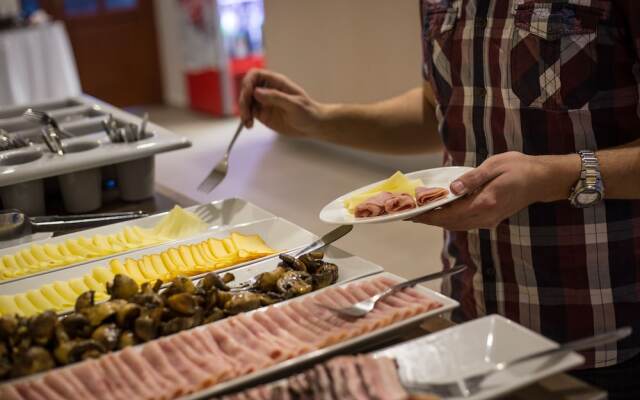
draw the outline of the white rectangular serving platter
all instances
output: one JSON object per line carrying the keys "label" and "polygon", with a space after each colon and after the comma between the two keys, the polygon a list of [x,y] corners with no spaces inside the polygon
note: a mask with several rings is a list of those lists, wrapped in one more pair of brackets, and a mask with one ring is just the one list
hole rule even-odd
{"label": "white rectangular serving platter", "polygon": [[[386,337],[388,338],[400,333],[405,328],[433,316],[441,314],[456,308],[459,304],[458,302],[423,286],[415,286],[418,290],[432,299],[442,303],[441,307],[392,324],[386,327],[312,352],[282,362],[275,365],[226,382],[221,383],[210,388],[182,397],[185,400],[206,399],[232,391],[236,388],[245,387],[274,375],[292,371],[301,366],[325,359],[331,356],[355,347],[365,346]],[[359,279],[358,281],[380,276],[384,276],[401,281],[407,280],[396,275],[386,272]],[[290,300],[287,302],[298,301],[314,294],[313,293]],[[278,307],[288,303],[283,301],[271,307]],[[266,312],[266,307],[251,312]],[[345,286],[346,282],[338,286]]]}
{"label": "white rectangular serving platter", "polygon": [[[278,219],[275,215],[247,201],[236,198],[231,198],[185,208],[198,216],[208,225],[207,230],[202,233],[203,235],[223,229],[231,229],[256,222]],[[0,258],[5,255],[14,254],[34,244],[58,244],[70,239],[76,239],[82,236],[91,237],[97,234],[106,235],[116,233],[128,226],[137,226],[145,228],[152,228],[169,212],[164,212],[147,217],[75,232],[47,239],[40,240],[0,249]],[[105,263],[109,258],[126,256],[144,249],[153,249],[158,245],[139,249],[131,250],[74,264],[59,268],[41,272],[31,275],[8,280],[0,281],[0,294],[4,294],[4,286],[12,282],[23,280],[70,268],[76,268],[86,264],[100,262]],[[164,243],[164,245],[174,244],[185,239],[179,239]],[[308,232],[296,226],[300,231]]]}
{"label": "white rectangular serving platter", "polygon": [[[395,358],[398,364],[400,376],[408,379],[436,383],[455,381],[464,377],[489,370],[494,364],[559,346],[558,344],[516,323],[498,315],[490,315],[373,353],[375,357],[388,357]],[[480,400],[491,399],[503,395],[552,375],[568,370],[583,363],[585,358],[574,352],[562,355],[552,355],[533,360],[491,375],[480,385],[481,390],[469,397],[446,397],[442,399],[457,399]]]}
{"label": "white rectangular serving platter", "polygon": [[[208,231],[180,240],[162,244],[108,257],[63,268],[56,269],[22,278],[4,282],[0,287],[0,294],[7,295],[15,294],[38,288],[48,283],[56,281],[64,281],[75,278],[79,278],[91,272],[93,268],[100,266],[107,267],[110,260],[117,259],[123,263],[128,258],[139,259],[146,255],[157,254],[170,248],[202,242],[211,238],[222,239],[227,238],[233,232],[249,235],[258,234],[268,246],[279,252],[300,248],[314,241],[318,238],[310,232],[305,230],[290,222],[280,218],[274,218],[251,223],[241,224],[230,227],[222,227]],[[257,262],[252,260],[224,269],[216,270],[218,272]],[[266,257],[273,258],[274,254]]]}
{"label": "white rectangular serving platter", "polygon": [[[147,130],[151,135],[145,139],[130,143],[111,143],[106,133],[101,127],[100,122],[108,114],[112,114],[117,120],[140,125],[140,118],[87,95],[39,105],[51,110],[53,116],[58,117],[79,112],[79,119],[69,122],[61,122],[62,128],[82,132],[71,138],[62,140],[68,145],[79,142],[88,143],[96,147],[90,150],[67,154],[59,156],[48,151],[44,143],[37,143],[30,146],[0,153],[0,159],[16,157],[20,158],[22,153],[41,153],[41,157],[29,162],[0,166],[0,187],[14,184],[123,162],[146,157],[163,152],[189,147],[191,143],[186,137],[180,136],[152,122],[148,123]],[[30,136],[37,137],[38,127],[19,117],[29,105],[24,105],[0,111],[0,126],[21,137]],[[13,164],[8,159],[5,164]]]}
{"label": "white rectangular serving platter", "polygon": [[[292,370],[299,366],[314,362],[355,346],[363,346],[376,341],[383,337],[390,337],[400,332],[406,327],[430,317],[449,311],[458,306],[458,302],[423,286],[415,287],[431,298],[441,303],[441,307],[396,323],[376,331],[321,349],[294,358],[264,369],[217,385],[211,388],[197,392],[185,397],[189,399],[208,398],[222,392],[226,392],[276,374]],[[384,276],[401,281],[405,279],[391,273],[383,272],[381,267],[377,265],[341,250],[331,246],[327,249],[326,260],[332,262],[340,262],[340,273],[338,281],[329,287],[343,286],[356,281],[379,276]],[[251,277],[256,273],[268,271],[275,267],[268,259],[258,265],[253,265],[251,270],[240,269],[233,272],[238,283]],[[293,301],[299,301],[304,298],[319,293],[328,288],[323,288],[311,293],[268,306],[263,307],[246,313],[246,315],[257,312],[264,312],[270,307],[278,307]],[[0,382],[0,386],[7,384],[12,384],[37,378],[50,371],[44,372]],[[143,343],[132,347],[139,351]],[[68,368],[76,364],[60,367],[56,370]],[[202,329],[206,325],[202,325],[191,329]],[[344,274],[344,270],[353,272]]]}

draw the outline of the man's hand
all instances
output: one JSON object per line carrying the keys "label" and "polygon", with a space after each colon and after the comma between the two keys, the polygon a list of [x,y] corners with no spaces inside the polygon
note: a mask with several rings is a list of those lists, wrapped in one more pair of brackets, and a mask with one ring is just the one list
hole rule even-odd
{"label": "man's hand", "polygon": [[456,194],[466,194],[468,195],[440,209],[427,212],[411,219],[411,221],[438,226],[454,231],[462,231],[481,228],[494,228],[501,222],[533,203],[559,200],[568,197],[571,186],[578,180],[580,172],[580,160],[578,155],[556,156],[530,156],[516,152],[509,152],[490,157],[477,168],[465,174],[451,184],[450,190]]}
{"label": "man's hand", "polygon": [[249,72],[243,80],[239,101],[240,115],[245,127],[252,128],[255,117],[270,128],[280,133],[295,136],[306,136],[319,129],[321,112],[321,105],[310,98],[302,88],[283,75],[267,70],[254,69]]}

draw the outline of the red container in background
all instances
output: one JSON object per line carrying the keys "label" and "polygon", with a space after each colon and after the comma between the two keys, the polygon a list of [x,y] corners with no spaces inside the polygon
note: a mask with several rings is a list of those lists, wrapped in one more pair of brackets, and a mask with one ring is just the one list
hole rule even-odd
{"label": "red container in background", "polygon": [[223,100],[223,94],[221,84],[221,76],[218,70],[213,69],[198,71],[191,71],[186,73],[187,87],[189,99],[190,107],[195,110],[218,116],[224,115]]}
{"label": "red container in background", "polygon": [[239,111],[237,102],[244,76],[253,68],[263,68],[265,64],[262,49],[262,26],[264,17],[262,0],[180,0],[186,17],[184,21],[185,47],[185,78],[190,108],[216,116],[237,115]]}

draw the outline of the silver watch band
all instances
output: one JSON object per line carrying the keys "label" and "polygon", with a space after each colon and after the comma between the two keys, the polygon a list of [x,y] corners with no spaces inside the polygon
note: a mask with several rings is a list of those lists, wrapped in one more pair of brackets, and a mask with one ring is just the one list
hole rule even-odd
{"label": "silver watch band", "polygon": [[[572,205],[580,208],[593,206],[603,199],[604,192],[604,188],[602,183],[599,163],[595,152],[590,150],[580,150],[579,154],[581,158],[581,173],[580,178],[573,188],[569,199]],[[586,201],[582,199],[582,194],[589,194],[588,198],[593,200]]]}

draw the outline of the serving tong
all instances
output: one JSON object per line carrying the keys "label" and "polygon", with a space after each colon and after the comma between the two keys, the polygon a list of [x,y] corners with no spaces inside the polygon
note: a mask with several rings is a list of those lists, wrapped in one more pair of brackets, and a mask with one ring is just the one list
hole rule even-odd
{"label": "serving tong", "polygon": [[142,211],[74,215],[66,216],[44,216],[30,217],[19,210],[2,210],[0,213],[0,240],[10,240],[38,232],[54,232],[85,228],[98,226],[135,219],[148,216],[148,214]]}
{"label": "serving tong", "polygon": [[419,366],[412,368],[400,368],[400,383],[410,392],[428,393],[443,397],[469,397],[482,390],[482,383],[488,378],[496,373],[520,364],[547,356],[562,355],[575,351],[585,350],[598,346],[614,343],[629,336],[632,332],[631,327],[625,327],[605,333],[564,343],[556,347],[536,352],[510,360],[498,362],[485,371],[467,376],[460,379],[444,382],[430,382],[411,375],[419,372]]}
{"label": "serving tong", "polygon": [[109,114],[106,120],[102,120],[102,125],[109,139],[113,143],[129,143],[139,141],[145,138],[146,134],[146,129],[148,122],[148,113],[145,113],[140,124],[138,125],[131,123],[120,123],[114,118],[112,114]]}

